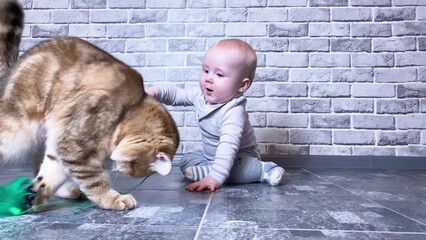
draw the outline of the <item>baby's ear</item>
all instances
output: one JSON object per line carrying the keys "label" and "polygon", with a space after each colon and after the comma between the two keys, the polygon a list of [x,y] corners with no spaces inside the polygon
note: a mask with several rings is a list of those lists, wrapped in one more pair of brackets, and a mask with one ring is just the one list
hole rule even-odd
{"label": "baby's ear", "polygon": [[251,82],[249,78],[245,78],[245,80],[244,78],[239,89],[239,92],[242,93],[249,89],[250,85],[251,87]]}
{"label": "baby's ear", "polygon": [[167,175],[170,173],[172,166],[171,160],[165,153],[161,152],[159,152],[156,156],[154,162],[150,164],[150,170],[154,171],[158,173],[163,176]]}

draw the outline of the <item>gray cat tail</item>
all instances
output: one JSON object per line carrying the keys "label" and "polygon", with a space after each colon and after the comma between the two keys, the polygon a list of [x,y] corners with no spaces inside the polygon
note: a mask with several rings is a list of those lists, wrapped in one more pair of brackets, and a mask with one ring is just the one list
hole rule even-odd
{"label": "gray cat tail", "polygon": [[23,30],[24,14],[21,4],[16,0],[0,0],[0,76],[10,67],[17,61],[19,52],[19,47]]}

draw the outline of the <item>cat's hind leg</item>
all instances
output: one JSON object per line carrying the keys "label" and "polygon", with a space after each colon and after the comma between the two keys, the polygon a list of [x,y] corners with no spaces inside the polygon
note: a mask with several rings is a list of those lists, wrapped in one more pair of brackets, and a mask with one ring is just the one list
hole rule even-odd
{"label": "cat's hind leg", "polygon": [[76,199],[80,197],[81,193],[79,186],[73,181],[70,179],[69,178],[62,186],[61,185],[57,191],[56,190],[55,196],[68,199]]}

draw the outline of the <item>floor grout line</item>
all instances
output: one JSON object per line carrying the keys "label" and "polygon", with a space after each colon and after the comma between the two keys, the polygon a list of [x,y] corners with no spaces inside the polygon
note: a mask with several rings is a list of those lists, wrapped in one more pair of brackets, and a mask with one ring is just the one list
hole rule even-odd
{"label": "floor grout line", "polygon": [[211,194],[209,198],[208,202],[202,217],[196,233],[194,237],[194,240],[197,240],[203,224],[208,210],[213,196],[214,194],[214,192],[211,192]]}
{"label": "floor grout line", "polygon": [[365,200],[379,205],[390,211],[391,211],[397,214],[413,221],[423,226],[426,226],[426,224],[408,216],[395,210],[388,207],[375,201],[360,195],[359,195],[344,187],[339,185],[339,184],[333,182],[313,173],[306,169],[302,168],[305,171],[325,181],[329,182],[342,189],[346,191]]}

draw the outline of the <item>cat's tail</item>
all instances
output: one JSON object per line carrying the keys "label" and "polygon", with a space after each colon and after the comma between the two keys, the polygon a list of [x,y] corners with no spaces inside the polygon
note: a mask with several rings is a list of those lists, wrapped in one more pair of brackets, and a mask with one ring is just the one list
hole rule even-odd
{"label": "cat's tail", "polygon": [[18,58],[19,51],[19,47],[21,40],[22,30],[23,32],[24,13],[21,4],[16,0],[0,0],[0,76],[11,66],[15,63]]}

